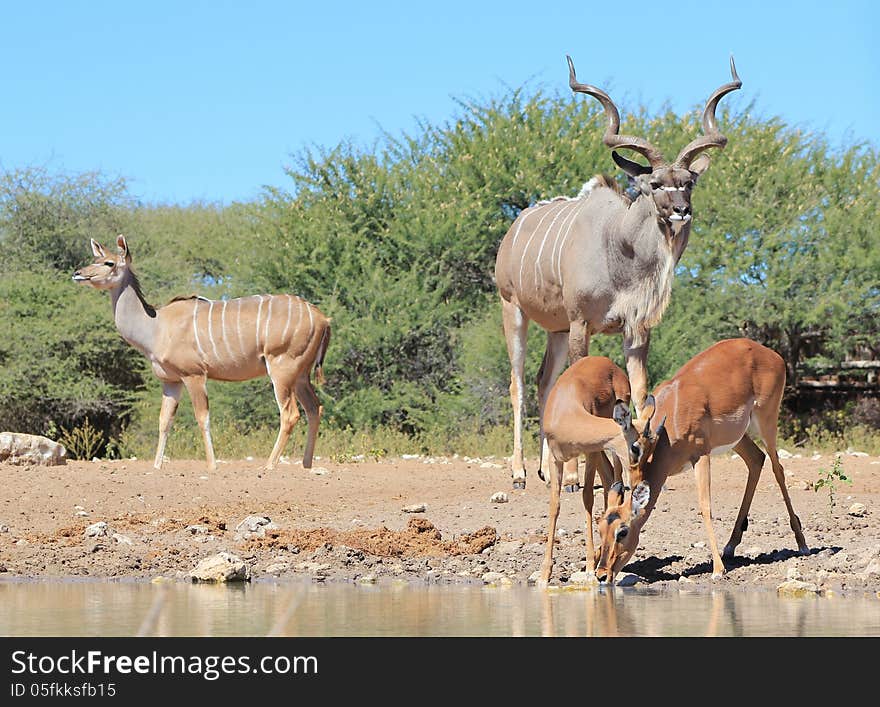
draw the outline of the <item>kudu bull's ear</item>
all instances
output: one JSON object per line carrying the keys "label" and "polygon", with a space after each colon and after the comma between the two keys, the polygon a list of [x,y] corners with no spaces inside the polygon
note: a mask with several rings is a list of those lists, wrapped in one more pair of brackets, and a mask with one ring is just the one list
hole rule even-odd
{"label": "kudu bull's ear", "polygon": [[646,482],[642,481],[632,490],[632,517],[634,518],[638,517],[647,504],[650,497],[650,488]]}
{"label": "kudu bull's ear", "polygon": [[93,239],[90,239],[91,248],[95,258],[105,258],[107,255],[106,251],[103,246]]}
{"label": "kudu bull's ear", "polygon": [[626,158],[621,155],[616,151],[612,151],[612,158],[615,162],[625,173],[634,178],[638,176],[651,173],[653,171],[650,166],[646,166]]}
{"label": "kudu bull's ear", "polygon": [[694,175],[695,179],[703,174],[708,169],[710,162],[710,156],[706,153],[702,153],[692,163],[689,168]]}
{"label": "kudu bull's ear", "polygon": [[121,233],[117,238],[117,245],[120,256],[121,254],[124,258],[128,259],[130,256],[129,250],[124,236]]}
{"label": "kudu bull's ear", "polygon": [[629,430],[631,426],[631,414],[628,405],[621,400],[617,400],[613,410],[612,416],[615,422],[623,428],[623,430]]}

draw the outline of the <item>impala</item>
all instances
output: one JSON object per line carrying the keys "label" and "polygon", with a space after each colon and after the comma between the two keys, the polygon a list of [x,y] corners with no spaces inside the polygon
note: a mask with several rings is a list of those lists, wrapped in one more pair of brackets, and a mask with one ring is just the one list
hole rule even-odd
{"label": "impala", "polygon": [[[542,584],[548,582],[552,571],[554,546],[564,465],[575,466],[580,455],[588,455],[582,496],[586,517],[586,553],[587,571],[592,572],[595,565],[592,512],[594,499],[593,482],[598,471],[607,501],[612,483],[622,483],[622,459],[631,458],[633,443],[637,444],[632,425],[627,426],[628,438],[615,420],[626,421],[629,417],[630,387],[626,374],[607,357],[589,356],[577,361],[559,377],[549,394],[545,410],[545,432],[553,462],[550,471],[550,495],[547,545],[539,579]],[[606,449],[613,453],[613,468],[605,454]]]}
{"label": "impala", "polygon": [[[571,89],[597,98],[603,107],[608,121],[603,140],[617,165],[630,176],[639,194],[632,200],[623,195],[610,178],[594,176],[576,198],[556,198],[522,210],[500,244],[494,273],[502,304],[503,325],[511,367],[510,393],[514,416],[513,487],[525,488],[522,442],[522,419],[524,403],[524,367],[528,324],[531,319],[547,331],[547,344],[538,376],[538,396],[541,425],[541,459],[538,475],[543,480],[549,458],[543,427],[544,404],[552,384],[564,366],[587,355],[592,334],[623,332],[623,348],[634,401],[639,410],[647,393],[646,363],[651,329],[660,321],[669,301],[674,270],[688,242],[692,220],[691,193],[697,180],[710,164],[705,149],[724,147],[728,139],[717,129],[715,114],[718,103],[728,93],[741,87],[732,57],[730,63],[733,81],[718,88],[709,98],[702,116],[703,135],[684,146],[672,164],[644,138],[619,135],[620,118],[617,108],[605,91],[577,82],[573,62],[568,57]],[[645,156],[649,167],[619,155],[617,149],[630,149]],[[578,477],[567,474],[564,483],[569,492],[577,489]]]}
{"label": "impala", "polygon": [[640,469],[631,493],[625,500],[621,489],[609,498],[606,510],[599,522],[601,545],[597,573],[598,579],[611,581],[636,551],[641,530],[650,516],[668,476],[677,474],[692,466],[695,470],[700,510],[708,536],[713,562],[713,578],[719,578],[725,570],[712,525],[710,489],[710,455],[735,450],[747,466],[748,477],[742,502],[729,540],[724,549],[724,558],[731,558],[748,525],[748,514],[766,455],[753,441],[753,435],[762,438],[786,506],[799,551],[804,555],[809,552],[798,516],[794,512],[777,451],[777,421],[786,379],[785,363],[777,353],[751,340],[742,338],[721,341],[693,357],[669,380],[654,390],[657,411],[666,416],[665,429],[650,457]]}
{"label": "impala", "polygon": [[280,413],[279,435],[267,463],[267,469],[275,466],[300,415],[297,400],[303,407],[309,422],[302,464],[311,467],[322,409],[310,379],[313,367],[318,382],[323,382],[322,366],[330,335],[330,320],[313,305],[294,295],[263,295],[218,301],[195,296],[177,298],[157,309],[147,303],[132,267],[131,253],[124,237],[117,237],[118,253],[112,254],[92,238],[91,245],[95,262],[73,273],[73,280],[109,291],[116,325],[122,337],[150,360],[154,374],[163,382],[163,395],[159,421],[159,436],[154,466],[161,469],[168,434],[183,388],[188,390],[203,437],[208,468],[215,469],[216,464],[211,437],[206,380],[242,381],[269,374]]}

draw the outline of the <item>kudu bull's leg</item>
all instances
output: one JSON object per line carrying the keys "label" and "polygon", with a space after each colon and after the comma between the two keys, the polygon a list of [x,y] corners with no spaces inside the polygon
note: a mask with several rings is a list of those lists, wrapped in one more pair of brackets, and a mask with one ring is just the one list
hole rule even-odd
{"label": "kudu bull's leg", "polygon": [[510,396],[513,409],[514,435],[514,446],[512,460],[513,489],[524,489],[526,481],[522,444],[522,421],[524,409],[524,370],[528,320],[517,305],[502,299],[503,325],[511,368]]}
{"label": "kudu bull's leg", "polygon": [[734,448],[735,452],[743,459],[748,469],[748,479],[739,511],[730,537],[723,551],[723,559],[733,558],[736,548],[740,543],[744,532],[747,528],[747,522],[748,514],[766,455],[765,455],[746,434]]}
{"label": "kudu bull's leg", "polygon": [[308,422],[308,431],[303,456],[303,468],[311,468],[313,461],[313,455],[317,438],[319,425],[323,410],[315,391],[308,377],[308,370],[296,381],[295,388],[297,398],[304,408]]}
{"label": "kudu bull's leg", "polygon": [[713,563],[713,579],[721,578],[725,571],[724,565],[718,549],[717,541],[712,524],[711,511],[711,467],[709,455],[703,455],[694,466],[696,477],[700,509],[708,537]]}
{"label": "kudu bull's leg", "polygon": [[[543,430],[543,421],[546,402],[554,382],[565,367],[568,350],[568,332],[547,332],[547,345],[538,374],[538,393],[541,447],[541,454],[538,475],[541,480],[549,483],[549,467],[554,463]],[[574,459],[574,484],[577,485],[577,460]],[[563,480],[564,485],[572,483],[567,476]]]}
{"label": "kudu bull's leg", "polygon": [[772,417],[764,411],[758,411],[760,432],[767,450],[775,477],[782,494],[789,516],[791,529],[795,534],[800,554],[809,554],[809,548],[805,540],[800,521],[793,508],[785,481],[784,470],[779,460],[776,446],[777,436],[777,423],[779,404],[769,405],[764,410],[773,410]]}
{"label": "kudu bull's leg", "polygon": [[648,387],[647,362],[649,347],[649,332],[645,332],[645,341],[640,346],[633,346],[631,338],[625,336],[623,350],[626,363],[626,367],[631,389],[631,398],[635,406],[638,416],[640,412],[647,395]]}
{"label": "kudu bull's leg", "polygon": [[217,470],[210,430],[210,421],[206,381],[204,376],[184,378],[184,383],[189,393],[193,405],[194,413],[202,433],[205,446],[206,460],[209,470]]}
{"label": "kudu bull's leg", "polygon": [[182,382],[165,382],[163,385],[163,395],[159,419],[159,435],[157,449],[154,464],[154,468],[161,469],[168,436],[171,425],[178,406],[183,387]]}
{"label": "kudu bull's leg", "polygon": [[553,564],[553,554],[557,521],[560,508],[560,495],[563,470],[563,463],[554,460],[550,473],[550,498],[548,514],[548,535],[544,558],[540,569],[539,584],[545,586],[549,581]]}
{"label": "kudu bull's leg", "polygon": [[266,465],[266,469],[273,469],[277,463],[286,446],[292,431],[300,417],[300,413],[297,406],[297,402],[290,385],[280,380],[273,379],[273,386],[280,417],[278,437]]}

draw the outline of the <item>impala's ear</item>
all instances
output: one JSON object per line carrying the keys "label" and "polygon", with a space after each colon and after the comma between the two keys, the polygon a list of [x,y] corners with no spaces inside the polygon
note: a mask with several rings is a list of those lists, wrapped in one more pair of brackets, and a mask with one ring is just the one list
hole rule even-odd
{"label": "impala's ear", "polygon": [[130,258],[129,250],[124,236],[121,233],[117,238],[117,245],[120,256],[121,255],[126,259]]}
{"label": "impala's ear", "polygon": [[619,399],[614,407],[612,416],[615,422],[625,431],[630,429],[631,425],[631,414],[628,405]]}
{"label": "impala's ear", "polygon": [[689,168],[693,174],[695,180],[703,174],[708,169],[710,162],[710,158],[708,154],[704,152],[699,155],[693,162]]}
{"label": "impala's ear", "polygon": [[623,499],[624,486],[622,481],[617,481],[610,487],[607,500],[606,501],[606,508],[620,505]]}
{"label": "impala's ear", "polygon": [[650,497],[650,488],[646,482],[642,481],[632,490],[632,517],[635,518],[639,515],[647,504]]}
{"label": "impala's ear", "polygon": [[103,246],[93,239],[90,239],[91,248],[95,258],[105,258],[107,255],[106,251]]}
{"label": "impala's ear", "polygon": [[668,416],[664,415],[660,423],[657,427],[653,434],[653,439],[659,439],[665,427],[665,423]]}

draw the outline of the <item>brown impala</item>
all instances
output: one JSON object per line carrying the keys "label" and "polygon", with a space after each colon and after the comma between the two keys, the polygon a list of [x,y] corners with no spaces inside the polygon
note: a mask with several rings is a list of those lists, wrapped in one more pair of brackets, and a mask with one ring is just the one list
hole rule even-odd
{"label": "brown impala", "polygon": [[153,372],[163,382],[163,396],[159,424],[159,437],[154,466],[161,469],[168,434],[183,388],[188,390],[204,440],[208,467],[214,469],[216,465],[211,438],[206,380],[242,381],[269,374],[280,413],[280,431],[266,466],[271,469],[276,464],[300,415],[296,401],[304,407],[309,422],[302,466],[310,468],[322,410],[310,379],[313,366],[319,383],[323,381],[322,364],[330,338],[330,320],[313,305],[294,295],[263,295],[219,301],[194,296],[178,298],[157,309],[146,302],[131,266],[132,258],[124,236],[117,237],[118,254],[112,254],[94,240],[90,240],[95,262],[73,273],[73,279],[110,292],[116,326],[123,338],[151,360]]}
{"label": "brown impala", "polygon": [[[603,140],[611,150],[630,149],[643,155],[651,166],[645,166],[612,152],[613,159],[632,179],[639,193],[633,201],[620,194],[609,178],[594,177],[575,199],[559,198],[522,210],[503,239],[497,255],[495,276],[502,303],[504,329],[511,366],[510,393],[514,415],[513,488],[526,487],[522,448],[523,378],[528,323],[531,319],[547,331],[547,345],[538,377],[539,408],[541,420],[551,385],[565,365],[587,355],[592,334],[622,332],[627,369],[637,410],[641,408],[647,392],[646,366],[650,329],[660,321],[669,300],[674,270],[688,242],[691,225],[691,190],[710,162],[704,150],[724,147],[728,139],[717,129],[715,114],[720,99],[741,86],[732,58],[730,64],[733,81],[718,88],[708,100],[702,118],[703,134],[684,147],[671,165],[646,139],[619,135],[620,114],[608,95],[596,87],[578,83],[569,57],[571,89],[597,98],[604,108],[608,122]],[[549,459],[542,425],[542,457],[538,475],[544,480]],[[565,487],[572,492],[577,488],[577,476],[566,472]]]}
{"label": "brown impala", "polygon": [[655,388],[656,409],[665,419],[665,434],[660,435],[652,454],[630,480],[636,486],[625,500],[622,491],[612,494],[599,525],[601,548],[596,572],[599,579],[611,581],[636,551],[641,530],[649,518],[668,476],[680,473],[691,466],[695,469],[700,509],[708,536],[713,562],[713,577],[720,577],[725,570],[711,522],[710,483],[710,455],[735,450],[748,467],[748,478],[742,502],[729,540],[724,549],[724,557],[731,558],[748,525],[747,516],[766,456],[751,439],[754,435],[762,438],[786,506],[799,551],[804,554],[809,552],[798,517],[795,513],[785,484],[784,471],[777,454],[777,421],[786,378],[785,362],[777,353],[751,340],[742,338],[721,341],[693,357],[672,378]]}
{"label": "brown impala", "polygon": [[[550,468],[550,495],[547,545],[539,581],[546,584],[552,571],[554,542],[560,505],[560,494],[564,463],[576,463],[580,455],[587,455],[586,470],[582,496],[586,517],[586,547],[587,569],[591,573],[595,565],[592,518],[594,481],[597,470],[605,493],[606,503],[613,482],[620,482],[622,475],[621,459],[628,458],[628,449],[635,438],[627,441],[618,424],[611,417],[622,420],[629,416],[630,390],[629,382],[624,372],[607,357],[589,356],[577,361],[560,376],[551,390],[546,404],[544,428],[553,462]],[[604,453],[606,449],[613,453],[614,463],[613,467]],[[590,436],[583,435],[584,430],[589,430]]]}

